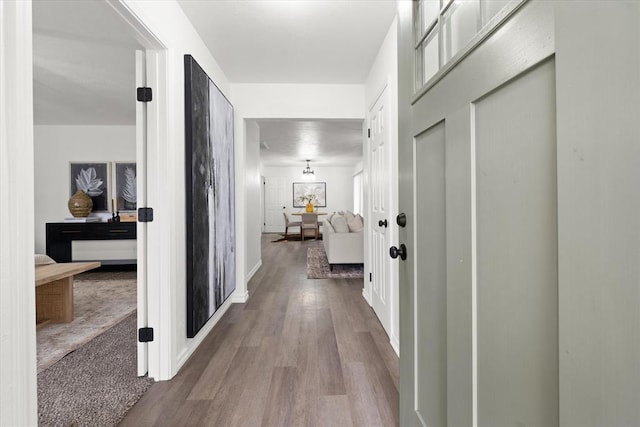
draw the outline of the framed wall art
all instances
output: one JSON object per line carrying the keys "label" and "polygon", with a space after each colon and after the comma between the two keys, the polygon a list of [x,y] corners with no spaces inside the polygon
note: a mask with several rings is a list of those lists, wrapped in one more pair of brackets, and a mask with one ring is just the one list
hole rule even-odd
{"label": "framed wall art", "polygon": [[113,180],[113,188],[114,190],[113,199],[115,199],[115,210],[121,212],[135,212],[137,208],[137,175],[135,162],[113,162],[112,174]]}
{"label": "framed wall art", "polygon": [[186,203],[187,277],[187,336],[192,339],[203,326],[235,289],[235,217],[233,107],[191,55],[184,55],[185,73]]}
{"label": "framed wall art", "polygon": [[307,202],[310,198],[315,207],[326,207],[326,182],[293,182],[293,208],[301,208],[306,206]]}
{"label": "framed wall art", "polygon": [[109,168],[107,162],[97,163],[99,162],[70,162],[70,197],[78,190],[82,190],[91,198],[93,203],[92,212],[103,212],[109,210]]}

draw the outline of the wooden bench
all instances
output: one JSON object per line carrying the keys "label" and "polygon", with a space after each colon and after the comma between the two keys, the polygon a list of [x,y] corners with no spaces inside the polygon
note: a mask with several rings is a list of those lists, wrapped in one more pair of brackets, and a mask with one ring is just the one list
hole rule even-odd
{"label": "wooden bench", "polygon": [[39,326],[45,322],[58,322],[67,323],[73,321],[73,285],[74,275],[102,266],[100,262],[74,262],[72,263],[57,263],[53,264],[37,265],[35,269],[36,303],[36,322]]}

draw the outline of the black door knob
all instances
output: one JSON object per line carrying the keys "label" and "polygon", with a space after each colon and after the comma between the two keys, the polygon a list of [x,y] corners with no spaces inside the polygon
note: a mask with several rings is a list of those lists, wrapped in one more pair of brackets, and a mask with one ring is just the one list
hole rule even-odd
{"label": "black door knob", "polygon": [[382,220],[380,220],[378,221],[378,225],[381,227],[385,227],[385,229],[388,225],[388,223],[386,219]]}
{"label": "black door knob", "polygon": [[398,225],[401,227],[405,227],[407,222],[405,213],[400,213],[396,218],[397,225]]}
{"label": "black door knob", "polygon": [[391,258],[395,259],[399,256],[402,260],[406,260],[407,256],[406,246],[402,243],[398,249],[395,245],[390,248],[390,254]]}

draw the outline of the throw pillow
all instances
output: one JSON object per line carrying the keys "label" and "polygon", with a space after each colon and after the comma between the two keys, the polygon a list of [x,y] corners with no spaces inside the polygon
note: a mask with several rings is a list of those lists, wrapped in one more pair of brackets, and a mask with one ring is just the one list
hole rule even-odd
{"label": "throw pillow", "polygon": [[354,217],[354,214],[352,212],[348,211],[346,211],[344,215],[345,219],[346,219],[347,223],[351,221]]}
{"label": "throw pillow", "polygon": [[323,221],[322,225],[323,229],[323,233],[334,232],[336,232],[335,231],[331,224],[328,220],[324,221]]}
{"label": "throw pillow", "polygon": [[346,220],[344,216],[336,215],[332,220],[332,225],[336,233],[347,233],[349,232],[349,228],[347,224]]}
{"label": "throw pillow", "polygon": [[42,254],[35,254],[35,265],[40,265],[51,264],[56,263],[53,259],[46,255]]}
{"label": "throw pillow", "polygon": [[363,223],[362,217],[360,215],[356,215],[349,221],[347,223],[350,232],[356,232],[360,231],[364,228]]}

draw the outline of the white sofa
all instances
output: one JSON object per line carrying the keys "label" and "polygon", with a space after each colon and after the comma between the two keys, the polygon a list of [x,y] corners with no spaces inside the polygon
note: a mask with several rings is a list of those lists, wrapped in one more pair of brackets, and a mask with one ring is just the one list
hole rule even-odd
{"label": "white sofa", "polygon": [[[323,243],[330,267],[332,268],[334,264],[353,264],[364,263],[364,228],[362,225],[362,217],[357,216],[360,220],[348,212],[343,214],[333,214],[328,216],[326,220],[323,220]],[[356,218],[347,221],[350,216]],[[337,218],[342,216],[342,220]]]}

